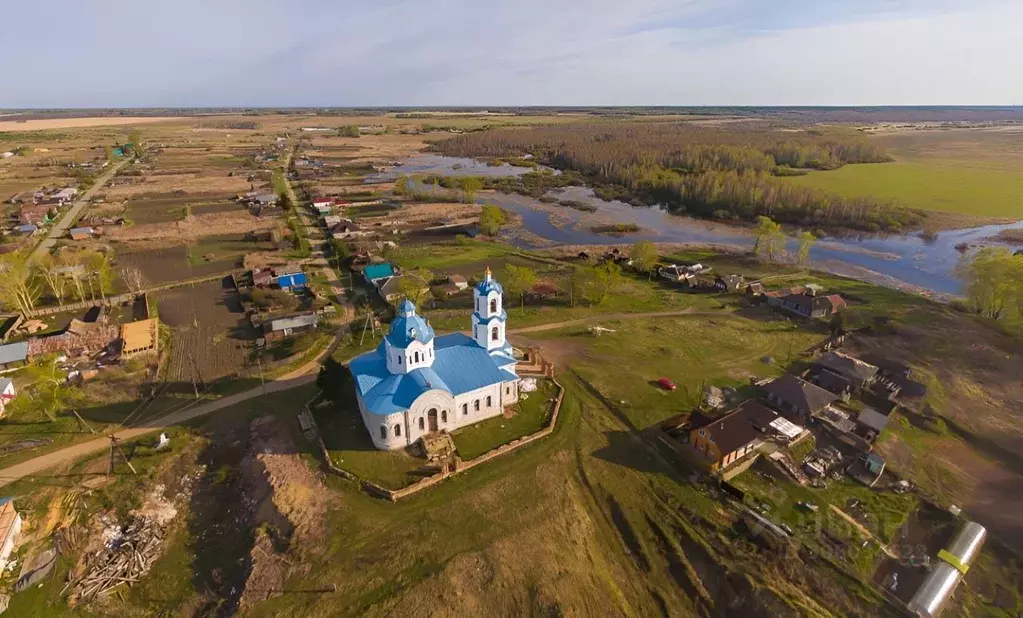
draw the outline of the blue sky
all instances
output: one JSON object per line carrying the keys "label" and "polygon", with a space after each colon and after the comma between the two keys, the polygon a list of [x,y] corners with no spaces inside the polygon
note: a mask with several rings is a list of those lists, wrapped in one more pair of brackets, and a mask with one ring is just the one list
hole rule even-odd
{"label": "blue sky", "polygon": [[1023,104],[1023,0],[510,0],[503,2],[456,0],[288,0],[178,0],[169,3],[138,0],[37,0],[4,6],[4,55],[0,63],[0,107],[459,105],[786,105]]}

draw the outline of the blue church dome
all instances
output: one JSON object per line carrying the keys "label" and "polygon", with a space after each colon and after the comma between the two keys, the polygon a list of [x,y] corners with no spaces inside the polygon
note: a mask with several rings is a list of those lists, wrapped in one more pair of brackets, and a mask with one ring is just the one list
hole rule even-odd
{"label": "blue church dome", "polygon": [[487,267],[484,278],[476,287],[476,289],[480,295],[486,295],[492,292],[503,294],[503,287],[496,280],[492,278],[490,269]]}
{"label": "blue church dome", "polygon": [[417,315],[415,306],[407,299],[398,306],[397,316],[391,324],[389,332],[386,338],[391,345],[398,348],[404,348],[414,341],[418,341],[422,343],[428,343],[434,338],[434,332],[431,326],[421,317]]}

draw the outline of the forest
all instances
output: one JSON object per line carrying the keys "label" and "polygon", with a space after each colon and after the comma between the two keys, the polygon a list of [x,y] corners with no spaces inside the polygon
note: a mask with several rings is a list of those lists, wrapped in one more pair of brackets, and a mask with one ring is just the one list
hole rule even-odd
{"label": "forest", "polygon": [[616,124],[598,123],[503,129],[463,135],[438,143],[434,147],[445,154],[489,159],[532,154],[541,163],[558,169],[576,171],[587,178],[601,197],[622,199],[633,203],[664,204],[673,212],[714,219],[752,221],[760,214],[793,225],[897,232],[921,222],[922,214],[895,203],[868,198],[845,198],[819,190],[782,183],[775,177],[802,173],[806,170],[832,170],[847,164],[891,162],[891,158],[881,149],[854,135],[806,130],[794,132],[772,127],[709,127],[677,122],[633,122]]}

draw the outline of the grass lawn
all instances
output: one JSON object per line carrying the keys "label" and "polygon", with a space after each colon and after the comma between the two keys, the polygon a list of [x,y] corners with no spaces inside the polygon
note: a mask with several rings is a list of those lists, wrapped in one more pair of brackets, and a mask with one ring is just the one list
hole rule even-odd
{"label": "grass lawn", "polygon": [[989,217],[1002,217],[1023,218],[1023,204],[1018,197],[1023,194],[1023,176],[1018,171],[1000,168],[963,166],[954,161],[944,162],[939,158],[913,161],[899,161],[892,163],[847,165],[837,170],[811,172],[803,176],[786,177],[782,181],[820,189],[845,196],[869,196],[881,199],[892,199],[904,205],[914,208]]}
{"label": "grass lawn", "polygon": [[416,473],[429,463],[423,459],[411,456],[403,450],[381,451],[374,446],[353,400],[350,405],[331,405],[314,409],[314,414],[330,458],[335,465],[359,477],[389,489],[400,489],[434,472]]}
{"label": "grass lawn", "polygon": [[557,388],[550,380],[538,381],[538,390],[532,393],[524,393],[525,400],[515,404],[513,417],[498,416],[455,431],[452,435],[459,456],[464,460],[473,459],[497,447],[540,430],[548,422],[553,404],[551,400],[556,396]]}
{"label": "grass lawn", "polygon": [[[786,320],[761,321],[723,313],[718,316],[690,316],[601,322],[602,326],[616,330],[597,337],[581,326],[527,335],[528,339],[536,342],[556,364],[566,363],[605,397],[616,404],[637,428],[645,428],[690,408],[698,403],[704,385],[731,386],[743,391],[748,388],[750,376],[765,377],[779,375],[790,360],[796,360],[800,352],[826,337],[825,333],[808,332]],[[677,383],[677,390],[670,392],[658,387],[655,381],[663,376]],[[775,359],[775,364],[767,364],[761,360],[769,356]]]}

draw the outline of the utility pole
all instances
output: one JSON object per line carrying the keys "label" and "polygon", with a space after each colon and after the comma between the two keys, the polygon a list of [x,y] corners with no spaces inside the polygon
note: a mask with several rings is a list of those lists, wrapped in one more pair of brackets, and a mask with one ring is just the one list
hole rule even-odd
{"label": "utility pole", "polygon": [[138,474],[136,470],[130,462],[125,454],[119,445],[115,434],[110,434],[109,438],[111,442],[107,475],[112,474],[114,470],[116,454],[120,454],[121,459],[128,465],[133,474],[137,475]]}

